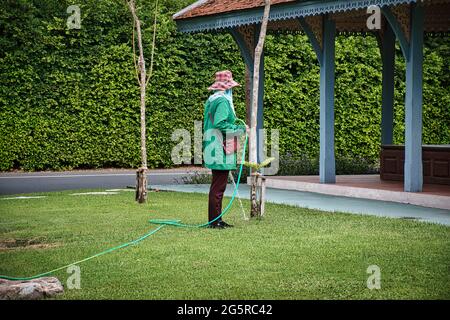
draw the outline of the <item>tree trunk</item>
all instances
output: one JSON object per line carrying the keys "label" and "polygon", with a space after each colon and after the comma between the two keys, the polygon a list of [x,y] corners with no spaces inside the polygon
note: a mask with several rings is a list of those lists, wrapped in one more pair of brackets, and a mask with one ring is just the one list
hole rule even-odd
{"label": "tree trunk", "polygon": [[146,201],[147,195],[147,182],[146,169],[142,168],[139,168],[136,173],[136,180],[137,182],[136,187],[135,200],[139,203],[143,203]]}
{"label": "tree trunk", "polygon": [[[271,2],[270,0],[265,0],[264,13],[257,45],[255,49],[254,59],[253,82],[251,115],[249,141],[249,163],[257,163],[257,123],[258,103],[259,81],[259,73],[261,57],[264,45],[266,34],[270,10]],[[251,217],[259,217],[261,214],[261,208],[256,196],[257,184],[258,179],[256,177],[257,172],[252,173],[251,196]]]}
{"label": "tree trunk", "polygon": [[245,95],[246,115],[246,122],[247,124],[251,123],[251,107],[252,109],[251,100],[252,91],[251,84],[251,73],[248,67],[249,66],[246,66],[245,71]]}
{"label": "tree trunk", "polygon": [[253,172],[251,175],[251,186],[250,190],[251,194],[251,212],[250,217],[260,217],[264,216],[265,204],[266,180],[264,176],[257,172]]}
{"label": "tree trunk", "polygon": [[260,205],[259,209],[260,213],[260,216],[263,217],[265,212],[265,203],[266,185],[266,179],[263,175],[259,178],[261,179],[260,186],[260,200],[259,198]]}
{"label": "tree trunk", "polygon": [[258,202],[257,192],[258,184],[258,177],[259,173],[255,172],[251,172],[251,186],[250,190],[251,194],[250,193],[251,205],[251,209],[250,216],[251,218],[260,216],[260,212]]}
{"label": "tree trunk", "polygon": [[141,30],[140,25],[140,21],[136,19],[136,27],[138,36],[139,54],[139,62],[138,62],[140,74],[140,112],[141,134],[141,168],[138,169],[137,174],[137,180],[136,189],[139,194],[138,199],[137,199],[139,203],[144,203],[147,199],[147,181],[146,177],[147,171],[147,161],[146,138],[146,108],[145,104],[146,92],[146,74],[145,61],[143,53]]}
{"label": "tree trunk", "polygon": [[[147,161],[146,138],[146,104],[145,106],[147,78],[146,77],[146,69],[142,41],[141,22],[136,13],[136,9],[134,0],[128,1],[128,5],[132,14],[134,22],[134,26],[136,29],[139,54],[138,63],[138,80],[140,87],[140,121],[141,143],[141,167],[137,170],[136,177],[136,200],[140,203],[146,202],[147,198]],[[152,60],[153,58],[153,49],[152,51]],[[134,41],[133,46],[134,48]]]}

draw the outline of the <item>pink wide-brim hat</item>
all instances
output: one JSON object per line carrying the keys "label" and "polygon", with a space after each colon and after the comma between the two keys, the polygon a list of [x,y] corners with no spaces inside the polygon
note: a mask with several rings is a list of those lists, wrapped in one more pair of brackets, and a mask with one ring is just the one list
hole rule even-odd
{"label": "pink wide-brim hat", "polygon": [[220,71],[215,74],[215,82],[207,89],[210,90],[225,90],[238,86],[240,86],[240,84],[233,80],[232,76],[232,72],[228,70],[224,70],[226,71]]}

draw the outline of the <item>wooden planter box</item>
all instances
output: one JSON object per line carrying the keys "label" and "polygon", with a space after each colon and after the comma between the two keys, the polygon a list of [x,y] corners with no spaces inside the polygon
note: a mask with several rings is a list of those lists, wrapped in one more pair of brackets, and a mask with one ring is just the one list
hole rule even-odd
{"label": "wooden planter box", "polygon": [[[423,170],[423,179],[424,183],[437,184],[443,184],[450,185],[450,145],[424,145],[422,148]],[[389,180],[404,181],[404,145],[382,145],[381,149],[380,168],[380,176],[382,180]]]}

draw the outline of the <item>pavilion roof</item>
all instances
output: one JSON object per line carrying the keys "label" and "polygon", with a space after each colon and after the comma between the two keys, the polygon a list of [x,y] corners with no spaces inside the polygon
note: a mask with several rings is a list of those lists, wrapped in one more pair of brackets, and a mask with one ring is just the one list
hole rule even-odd
{"label": "pavilion roof", "polygon": [[[199,0],[176,14],[172,17],[176,20],[217,14],[255,8],[264,6],[264,0]],[[294,2],[297,0],[272,0],[270,5],[276,5],[282,3]]]}
{"label": "pavilion roof", "polygon": [[[425,32],[450,32],[450,0],[271,0],[272,6],[270,14],[268,29],[275,31],[298,31],[302,29],[299,23],[299,18],[315,19],[324,14],[330,14],[332,19],[336,21],[338,32],[366,32],[367,11],[368,6],[373,5],[382,6],[390,6],[398,17],[404,21],[404,25],[408,29],[409,4],[419,2],[425,6]],[[217,31],[260,23],[263,13],[264,0],[199,0],[177,13],[173,17],[177,24],[178,30],[183,33]],[[320,22],[309,21],[314,25]]]}

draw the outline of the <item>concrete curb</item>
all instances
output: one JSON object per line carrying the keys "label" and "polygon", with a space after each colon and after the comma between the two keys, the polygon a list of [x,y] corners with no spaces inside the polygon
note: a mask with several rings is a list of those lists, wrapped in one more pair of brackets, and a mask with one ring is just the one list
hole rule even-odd
{"label": "concrete curb", "polygon": [[387,201],[420,206],[441,209],[450,210],[450,197],[445,196],[416,193],[403,192],[357,187],[346,186],[331,184],[325,184],[296,181],[291,181],[283,179],[277,179],[274,177],[266,180],[267,187],[278,189],[300,191],[317,193],[336,196],[341,196],[355,198],[375,200]]}

